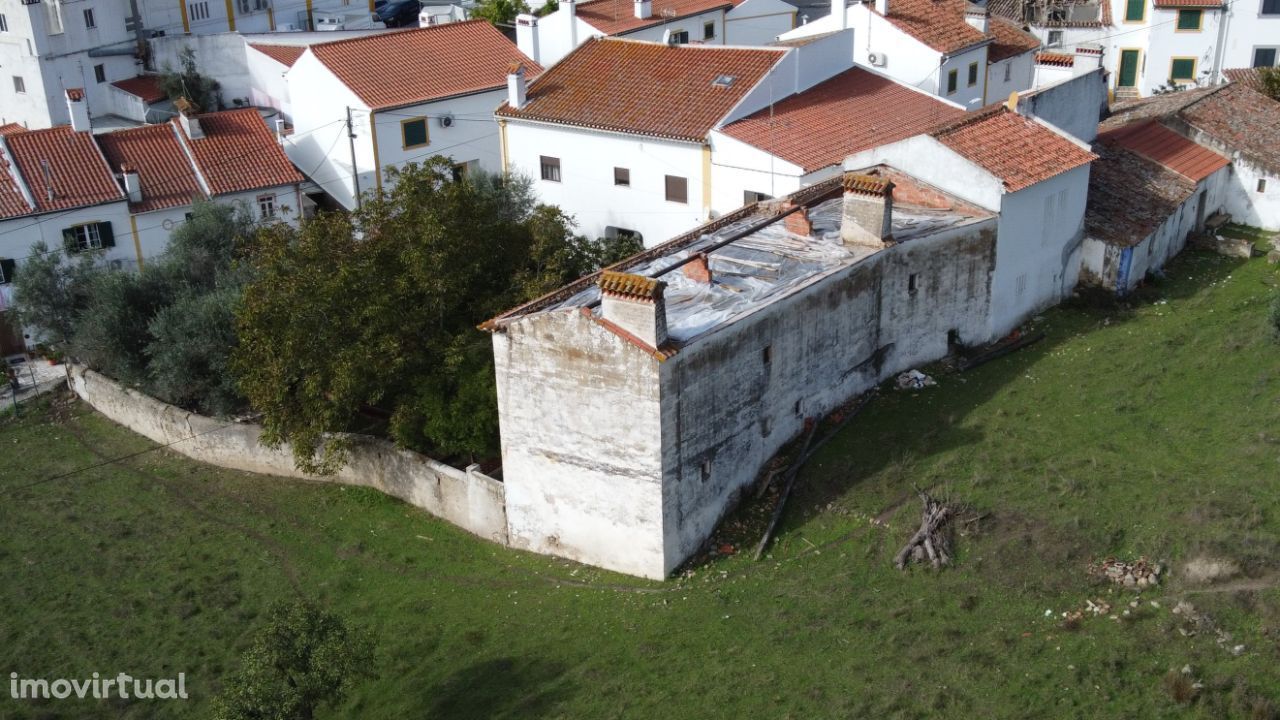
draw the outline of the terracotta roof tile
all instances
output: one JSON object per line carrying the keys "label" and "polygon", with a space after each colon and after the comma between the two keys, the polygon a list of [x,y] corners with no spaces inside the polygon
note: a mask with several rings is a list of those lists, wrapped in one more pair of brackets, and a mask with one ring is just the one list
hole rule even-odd
{"label": "terracotta roof tile", "polygon": [[721,9],[731,9],[736,4],[727,0],[653,0],[651,17],[646,19],[635,17],[634,0],[592,0],[577,4],[576,13],[578,17],[607,35],[617,35],[667,23],[681,18]]}
{"label": "terracotta roof tile", "polygon": [[1109,131],[1100,135],[1097,140],[1124,148],[1197,182],[1230,164],[1227,158],[1182,136],[1153,119],[1135,123],[1129,126]]}
{"label": "terracotta roof tile", "polygon": [[205,138],[191,141],[176,120],[170,121],[191,147],[196,162],[214,195],[224,194],[298,183],[304,179],[288,159],[257,111],[253,109],[240,109],[200,115],[199,119]]}
{"label": "terracotta roof tile", "polygon": [[1137,120],[1155,117],[1166,117],[1177,113],[1186,107],[1222,90],[1226,86],[1212,86],[1156,95],[1145,98],[1119,103],[1112,106],[1110,116],[1100,124],[1100,130],[1106,130],[1127,125]]}
{"label": "terracotta roof tile", "polygon": [[287,67],[292,67],[297,60],[307,49],[307,45],[300,45],[296,46],[250,43],[249,47],[269,57],[279,63]]}
{"label": "terracotta roof tile", "polygon": [[369,36],[315,45],[310,48],[315,57],[372,110],[392,109],[458,95],[505,87],[507,67],[514,62],[520,62],[540,73],[541,68],[518,50],[516,46],[486,21],[476,20]]}
{"label": "terracotta roof tile", "polygon": [[1280,174],[1280,105],[1275,101],[1246,87],[1231,82],[1218,92],[1184,108],[1179,116],[1191,126],[1205,133],[1232,150],[1240,152],[1272,173]]}
{"label": "terracotta roof tile", "polygon": [[0,144],[0,218],[9,218],[29,214],[31,210],[20,189],[14,176],[15,168],[10,162],[4,151],[3,146]]}
{"label": "terracotta roof tile", "polygon": [[992,36],[986,35],[966,22],[965,11],[969,4],[964,0],[890,0],[887,20],[897,27],[926,45],[942,53],[951,53],[990,41]]}
{"label": "terracotta roof tile", "polygon": [[1232,68],[1222,70],[1228,80],[1262,93],[1264,89],[1260,72],[1263,68]]}
{"label": "terracotta roof tile", "polygon": [[726,134],[802,167],[807,172],[839,163],[848,155],[925,132],[943,122],[964,116],[964,111],[940,100],[860,68],[851,68],[801,93],[790,96],[775,104],[772,111],[765,109],[723,127]]}
{"label": "terracotta roof tile", "polygon": [[640,299],[652,300],[662,297],[665,286],[664,282],[646,276],[606,270],[601,273],[597,284],[604,293]]}
{"label": "terracotta roof tile", "polygon": [[112,82],[113,86],[127,93],[138,97],[148,104],[152,104],[165,100],[167,96],[160,86],[160,79],[158,75],[140,75],[133,78]]}
{"label": "terracotta roof tile", "polygon": [[1195,190],[1195,182],[1159,164],[1151,162],[1123,148],[1102,143],[1098,148],[1099,159],[1091,169],[1085,221],[1087,235],[1113,245],[1130,246],[1138,244],[1164,223]]}
{"label": "terracotta roof tile", "polygon": [[991,16],[988,26],[989,34],[995,39],[988,49],[988,63],[993,63],[1039,49],[1041,44],[1038,38],[1015,23],[1002,17]]}
{"label": "terracotta roof tile", "polygon": [[22,132],[27,131],[25,127],[17,123],[7,123],[9,124],[0,125],[0,136],[11,134],[17,132]]}
{"label": "terracotta roof tile", "polygon": [[[143,197],[142,203],[129,203],[130,212],[140,213],[189,204],[195,196],[203,196],[194,171],[189,162],[171,123],[165,123],[104,133],[97,138],[112,169],[119,174],[126,165],[138,173]],[[237,162],[248,165],[250,159]]]}
{"label": "terracotta roof tile", "polygon": [[1224,3],[1220,0],[1154,0],[1153,5],[1158,8],[1221,8]]}
{"label": "terracotta roof tile", "polygon": [[[504,103],[496,112],[500,116],[691,141],[704,140],[710,131],[788,51],[777,49],[675,45],[608,38],[592,38],[529,85],[526,105],[518,111]],[[719,75],[733,78],[727,88],[714,84]]]}
{"label": "terracotta roof tile", "polygon": [[1096,158],[1092,153],[1039,124],[998,105],[969,115],[932,133],[943,144],[1002,179],[1008,192],[1015,192],[1090,162]]}
{"label": "terracotta roof tile", "polygon": [[90,206],[121,199],[123,194],[90,133],[73,131],[70,126],[59,126],[52,128],[5,135],[5,141],[27,186],[36,202],[35,212],[45,212]]}
{"label": "terracotta roof tile", "polygon": [[1059,67],[1073,67],[1074,63],[1074,55],[1065,53],[1045,52],[1040,52],[1035,55],[1035,62],[1038,64]]}

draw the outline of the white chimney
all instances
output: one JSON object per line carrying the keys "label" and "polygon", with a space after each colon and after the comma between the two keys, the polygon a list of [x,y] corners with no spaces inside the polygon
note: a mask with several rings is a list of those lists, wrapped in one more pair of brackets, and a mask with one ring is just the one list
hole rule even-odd
{"label": "white chimney", "polygon": [[508,94],[508,103],[512,109],[520,110],[527,103],[527,83],[523,63],[513,63],[509,69],[507,78]]}
{"label": "white chimney", "polygon": [[889,4],[889,0],[875,0],[875,8],[876,12],[883,16],[888,16],[890,12]]}
{"label": "white chimney", "polygon": [[576,18],[576,0],[560,0],[558,12],[563,13],[567,27],[567,32],[570,41],[569,46],[570,50],[577,47],[578,29]]}
{"label": "white chimney", "polygon": [[847,15],[846,0],[831,0],[831,8],[830,12],[833,20],[841,30],[848,26],[847,19]]}
{"label": "white chimney", "polygon": [[541,63],[538,23],[538,18],[530,14],[521,14],[516,17],[516,26],[517,46],[520,51],[537,63]]}
{"label": "white chimney", "polygon": [[878,249],[892,243],[893,182],[871,175],[855,173],[844,173],[842,185],[844,190],[841,225],[841,239],[846,244],[866,246]]}
{"label": "white chimney", "polygon": [[633,0],[635,17],[641,19],[647,19],[652,17],[652,0]]}
{"label": "white chimney", "polygon": [[965,19],[968,24],[984,34],[988,33],[989,19],[989,15],[986,8],[968,8],[965,13]]}
{"label": "white chimney", "polygon": [[195,105],[185,98],[179,98],[174,102],[176,109],[180,112],[178,117],[183,129],[188,137],[193,140],[202,139],[204,135],[199,119],[196,115],[198,109]]}
{"label": "white chimney", "polygon": [[656,349],[667,343],[667,333],[664,292],[666,284],[653,278],[620,272],[603,271],[598,281],[601,294],[601,307],[602,319]]}
{"label": "white chimney", "polygon": [[139,173],[129,165],[121,165],[121,176],[126,194],[130,203],[140,203],[143,199]]}
{"label": "white chimney", "polygon": [[91,122],[83,88],[69,88],[64,91],[72,129],[78,132],[91,130]]}

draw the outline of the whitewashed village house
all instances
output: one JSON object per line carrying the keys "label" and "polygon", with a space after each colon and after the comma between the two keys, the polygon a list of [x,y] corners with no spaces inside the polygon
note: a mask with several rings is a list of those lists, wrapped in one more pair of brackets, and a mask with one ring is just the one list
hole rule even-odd
{"label": "whitewashed village house", "polygon": [[779,0],[589,0],[585,2],[562,0],[556,10],[541,18],[528,14],[518,16],[516,22],[517,43],[521,50],[536,62],[548,67],[591,38],[606,36],[674,44],[706,44],[748,46],[767,44],[795,26],[796,7]]}
{"label": "whitewashed village house", "polygon": [[831,14],[783,34],[780,39],[785,41],[852,28],[855,39],[854,61],[871,67],[905,84],[927,91],[972,110],[1007,98],[1013,92],[1032,87],[1034,55],[1040,41],[1013,23],[991,18],[985,9],[962,0],[876,0],[872,2],[832,0]]}
{"label": "whitewashed village house", "polygon": [[[805,418],[820,416],[896,372],[943,356],[955,343],[981,345],[1057,296],[1083,236],[1084,191],[1093,154],[1050,128],[1002,109],[963,117],[933,133],[852,156],[845,173],[781,199],[745,206],[622,263],[500,316],[485,325],[494,335],[509,539],[513,545],[647,577],[664,577],[694,553],[774,451],[799,433]],[[1046,293],[1019,283],[1019,276],[1059,278]],[[1058,213],[1053,234],[1041,230],[1042,211],[1049,203]]]}
{"label": "whitewashed village house", "polygon": [[541,69],[488,23],[476,20],[308,46],[286,73],[294,129],[284,147],[291,160],[341,206],[354,210],[362,193],[383,190],[386,170],[442,154],[453,159],[459,175],[475,169],[497,172],[503,168],[498,126],[491,114],[507,95],[509,69],[519,65],[527,77],[535,76]]}
{"label": "whitewashed village house", "polygon": [[100,251],[102,261],[118,269],[140,268],[167,246],[170,233],[184,222],[196,197],[238,204],[259,221],[297,223],[301,215],[300,177],[256,111],[250,109],[191,116],[160,124],[95,135],[89,131],[89,118],[80,101],[70,100],[75,124],[31,131],[12,125],[0,129],[0,312],[0,355],[22,352],[24,332],[2,314],[12,303],[12,281],[38,241],[63,252]]}

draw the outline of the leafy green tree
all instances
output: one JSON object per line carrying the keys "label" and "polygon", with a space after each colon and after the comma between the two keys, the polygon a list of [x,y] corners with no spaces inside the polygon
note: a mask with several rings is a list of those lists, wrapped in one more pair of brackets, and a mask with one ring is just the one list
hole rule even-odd
{"label": "leafy green tree", "polygon": [[266,625],[256,635],[242,658],[241,667],[215,702],[214,720],[310,720],[321,706],[339,704],[361,680],[372,677],[373,646],[367,638],[349,628],[340,617],[303,603],[276,603],[269,612]]}
{"label": "leafy green tree", "polygon": [[147,365],[147,387],[151,393],[171,403],[209,415],[226,416],[244,408],[245,403],[228,368],[229,356],[237,341],[235,330],[235,311],[241,296],[241,287],[221,287],[205,293],[188,290],[157,312],[148,325],[150,340],[146,347]]}
{"label": "leafy green tree", "polygon": [[527,180],[481,176],[453,183],[448,159],[437,157],[394,174],[395,186],[382,197],[370,197],[354,216],[329,214],[310,219],[297,229],[274,227],[258,235],[251,260],[254,274],[239,311],[239,343],[231,365],[250,404],[263,415],[266,442],[290,442],[299,468],[315,473],[333,472],[345,459],[345,441],[335,433],[354,430],[361,413],[382,411],[393,439],[401,446],[438,455],[485,456],[497,451],[497,416],[490,339],[474,327],[489,317],[594,269],[603,260],[600,248],[572,232],[571,220],[555,209],[536,205]]}
{"label": "leafy green tree", "polygon": [[1280,67],[1267,67],[1258,69],[1262,90],[1264,94],[1275,100],[1280,101]]}
{"label": "leafy green tree", "polygon": [[90,288],[91,305],[76,317],[69,350],[79,361],[124,383],[137,386],[145,386],[148,378],[146,349],[152,340],[148,327],[154,315],[173,300],[176,288],[170,273],[157,269],[138,273],[104,271],[95,277]]}
{"label": "leafy green tree", "polygon": [[202,74],[198,70],[195,52],[190,46],[181,51],[179,58],[180,67],[176,70],[169,66],[164,67],[159,77],[159,85],[170,101],[185,98],[202,111],[215,111],[222,108],[221,87],[218,81]]}
{"label": "leafy green tree", "polygon": [[528,5],[522,0],[481,0],[470,12],[471,17],[485,20],[495,25],[513,25],[517,16],[522,13],[530,12]]}
{"label": "leafy green tree", "polygon": [[49,341],[56,344],[66,343],[71,339],[75,321],[91,302],[91,287],[95,278],[106,271],[99,261],[100,252],[86,252],[65,261],[61,251],[51,251],[43,241],[37,241],[31,248],[32,254],[16,271],[13,281],[15,294],[14,303],[18,319],[22,324],[34,327]]}

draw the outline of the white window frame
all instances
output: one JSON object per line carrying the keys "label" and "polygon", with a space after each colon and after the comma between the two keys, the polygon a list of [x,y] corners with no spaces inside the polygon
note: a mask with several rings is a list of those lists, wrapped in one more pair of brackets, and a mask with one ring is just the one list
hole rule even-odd
{"label": "white window frame", "polygon": [[258,205],[260,220],[265,221],[276,217],[277,210],[276,203],[276,194],[263,194],[256,197]]}
{"label": "white window frame", "polygon": [[1251,67],[1267,67],[1255,65],[1257,53],[1260,50],[1271,50],[1274,52],[1273,59],[1274,63],[1271,67],[1280,66],[1280,46],[1267,46],[1253,46],[1250,61]]}
{"label": "white window frame", "polygon": [[[559,157],[547,156],[540,156],[540,177],[542,181],[562,183],[562,165]],[[554,161],[553,163],[547,163],[548,159]]]}
{"label": "white window frame", "polygon": [[78,247],[82,250],[102,249],[101,237],[98,223],[88,223],[74,226],[71,229],[75,234]]}

